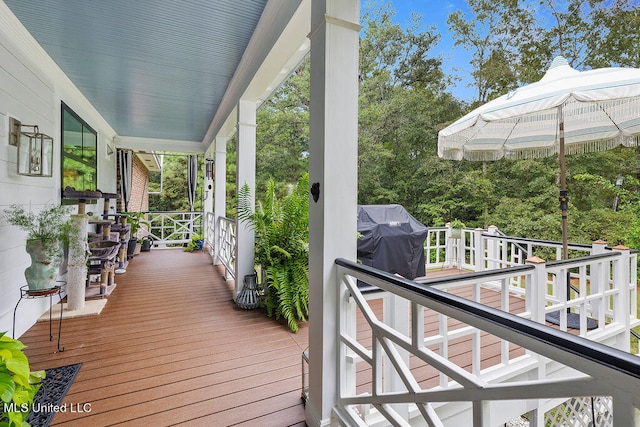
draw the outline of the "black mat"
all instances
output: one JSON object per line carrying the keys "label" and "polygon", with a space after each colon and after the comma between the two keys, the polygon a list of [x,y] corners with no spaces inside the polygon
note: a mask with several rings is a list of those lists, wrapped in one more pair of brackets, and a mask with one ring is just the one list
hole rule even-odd
{"label": "black mat", "polygon": [[[573,313],[567,313],[567,328],[574,329],[580,329],[580,314],[571,312]],[[545,317],[545,320],[548,322],[556,325],[560,325],[560,311],[549,312]],[[587,317],[586,321],[586,325],[588,330],[597,328],[597,322],[595,319]]]}
{"label": "black mat", "polygon": [[28,416],[26,421],[33,427],[45,427],[49,425],[55,413],[53,408],[64,409],[60,407],[65,396],[81,367],[83,363],[79,363],[48,369],[46,369],[46,378],[42,380],[42,384],[35,397],[33,406],[33,410]]}

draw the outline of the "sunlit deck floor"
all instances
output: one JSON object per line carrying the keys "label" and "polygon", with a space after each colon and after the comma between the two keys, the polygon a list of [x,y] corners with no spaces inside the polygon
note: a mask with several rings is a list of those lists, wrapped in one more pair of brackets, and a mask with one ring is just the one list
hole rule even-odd
{"label": "sunlit deck floor", "polygon": [[[186,253],[181,250],[155,250],[135,256],[125,274],[117,276],[117,287],[99,316],[65,319],[62,328],[62,344],[64,352],[56,353],[56,336],[51,343],[48,338],[48,322],[39,322],[20,338],[28,347],[26,352],[34,370],[82,362],[82,367],[64,400],[68,405],[91,403],[91,413],[57,413],[51,425],[94,427],[114,425],[154,426],[175,425],[214,426],[304,426],[304,409],[301,399],[301,354],[308,344],[308,325],[303,324],[298,334],[291,333],[285,325],[267,317],[262,310],[243,311],[233,303],[231,287],[223,279],[221,269],[213,266],[210,257],[204,253]],[[499,350],[495,344],[487,342],[483,352],[483,361],[497,356]],[[500,298],[495,291],[482,290],[484,302],[494,306]],[[435,373],[428,369],[419,378],[423,384],[435,385]],[[427,277],[461,274],[458,269],[428,272]],[[457,346],[456,355],[467,355],[471,343],[467,341]],[[373,303],[374,310],[381,316],[381,304]],[[359,315],[359,328],[366,327]],[[367,341],[367,332],[359,336]],[[360,383],[364,372],[359,372]]]}
{"label": "sunlit deck floor", "polygon": [[231,301],[232,292],[223,279],[221,270],[213,266],[209,256],[203,253],[186,253],[180,250],[154,250],[135,256],[125,274],[117,276],[117,287],[100,316],[65,319],[62,328],[62,353],[56,353],[56,339],[48,341],[48,322],[39,322],[20,338],[28,347],[26,352],[34,370],[82,362],[82,367],[64,400],[68,404],[91,403],[91,413],[57,413],[51,425],[86,426],[130,425],[141,426],[184,425],[221,426],[235,425],[260,426],[304,426],[304,408],[301,402],[301,353],[307,347],[308,329],[305,324],[296,335],[260,311],[242,311]]}

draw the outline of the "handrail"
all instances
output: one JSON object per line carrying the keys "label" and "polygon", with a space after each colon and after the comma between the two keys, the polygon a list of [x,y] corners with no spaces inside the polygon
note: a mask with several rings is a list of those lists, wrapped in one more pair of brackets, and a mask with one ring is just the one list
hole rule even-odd
{"label": "handrail", "polygon": [[[338,270],[339,337],[338,402],[334,412],[346,424],[368,425],[370,415],[379,422],[397,420],[399,425],[409,425],[414,418],[431,425],[441,425],[438,402],[456,405],[459,411],[464,407],[476,426],[507,421],[503,417],[514,411],[532,410],[523,401],[540,400],[538,417],[568,398],[586,396],[611,396],[614,424],[634,425],[634,414],[640,406],[640,359],[624,351],[544,325],[544,307],[549,270],[570,269],[570,262],[584,265],[601,265],[595,269],[601,272],[613,267],[614,288],[605,292],[618,300],[618,310],[627,305],[629,288],[624,272],[630,257],[610,252],[552,264],[537,263],[417,282],[344,259],[335,260]],[[443,291],[463,285],[472,287],[479,298],[479,285],[497,283],[503,295],[509,293],[508,284],[512,275],[526,278],[526,310],[519,315],[509,313],[508,304],[497,309]],[[449,359],[448,345],[463,336],[472,341],[471,372]],[[501,340],[497,365],[480,366],[480,339],[486,333]],[[612,323],[590,335],[594,339],[624,339],[624,323],[629,323],[629,314],[619,313],[612,318]],[[421,385],[410,366],[409,355],[439,371],[440,386]],[[356,305],[371,331],[371,341],[360,342],[361,327],[356,328],[352,305]],[[364,363],[373,372],[363,392],[357,391],[356,371],[361,372],[358,363]],[[368,282],[385,292],[365,297],[357,285],[358,281]],[[520,400],[505,412],[493,412],[493,401]],[[367,301],[372,297],[383,301],[383,316],[375,315]],[[436,316],[435,330],[426,334],[425,311]],[[508,350],[514,345],[526,349],[524,356],[512,358]],[[587,313],[586,302],[581,302],[580,314]],[[391,365],[395,368],[382,374],[381,367]],[[454,409],[443,409],[448,415]],[[455,320],[450,327],[447,319]]]}
{"label": "handrail", "polygon": [[226,271],[226,275],[232,278],[236,278],[236,247],[237,243],[236,228],[236,221],[232,219],[224,217],[218,217],[217,224],[217,232],[215,254],[217,258],[224,266]]}
{"label": "handrail", "polygon": [[[348,260],[339,258],[334,263],[350,270],[356,271],[385,281],[390,285],[403,289],[411,293],[432,300],[451,309],[447,311],[456,311],[463,314],[514,332],[524,337],[532,339],[570,353],[575,356],[609,367],[624,374],[640,379],[640,358],[623,351],[561,331],[551,328],[531,320],[527,319],[448,293],[427,285],[399,277],[377,269]],[[511,268],[513,272],[532,269],[531,265]],[[453,282],[457,279],[442,278],[431,282]],[[527,347],[526,339],[522,339],[518,344]]]}
{"label": "handrail", "polygon": [[203,211],[154,211],[152,212],[147,212],[149,228],[149,235],[153,237],[156,245],[162,246],[183,244],[191,241],[191,237],[195,234],[201,234],[202,228]]}
{"label": "handrail", "polygon": [[[515,245],[525,256],[526,257],[528,257],[528,253],[527,249],[523,247],[523,246],[516,242]],[[505,233],[498,229],[496,229],[496,232],[498,236],[508,238],[511,237],[505,234]],[[484,237],[484,232],[483,235]]]}
{"label": "handrail", "polygon": [[579,262],[590,260],[595,260],[600,259],[609,258],[613,256],[618,256],[621,254],[618,252],[606,252],[606,253],[590,255],[586,256],[573,258],[562,260],[556,260],[547,262],[547,266],[552,267],[565,265],[569,265],[574,263]]}
{"label": "handrail", "polygon": [[[461,275],[448,276],[437,278],[414,280],[415,282],[425,286],[453,284],[459,282],[467,282],[472,280],[488,278],[494,278],[498,273],[503,275],[528,271],[533,269],[534,267],[530,265],[521,265],[498,270],[492,270],[477,272],[473,272]],[[370,272],[369,274],[376,276],[374,272]],[[374,270],[378,272],[382,270]]]}
{"label": "handrail", "polygon": [[[561,245],[561,242],[551,240],[535,239],[526,238],[503,235],[494,235],[484,232],[481,237],[496,239],[507,239],[511,241],[518,242],[523,242],[543,245],[547,245],[554,246]],[[572,247],[576,249],[590,250],[591,246],[587,244],[573,243],[569,243],[569,247]]]}

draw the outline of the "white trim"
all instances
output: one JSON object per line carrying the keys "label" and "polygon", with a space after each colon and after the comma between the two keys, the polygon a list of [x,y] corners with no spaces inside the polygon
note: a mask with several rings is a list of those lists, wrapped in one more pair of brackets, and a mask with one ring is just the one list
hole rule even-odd
{"label": "white trim", "polygon": [[[259,22],[231,81],[202,142],[207,147],[211,144],[216,136],[231,136],[235,125],[234,119],[237,103],[241,98],[250,99],[257,102],[259,97],[264,98],[265,88],[269,87],[278,74],[300,48],[304,41],[304,36],[308,31],[302,31],[295,28],[300,25],[309,25],[308,16],[301,12],[310,4],[311,0],[292,0],[285,2],[278,0],[269,0],[264,10]],[[293,69],[293,65],[289,64],[290,69],[285,74],[281,81],[288,76]]]}

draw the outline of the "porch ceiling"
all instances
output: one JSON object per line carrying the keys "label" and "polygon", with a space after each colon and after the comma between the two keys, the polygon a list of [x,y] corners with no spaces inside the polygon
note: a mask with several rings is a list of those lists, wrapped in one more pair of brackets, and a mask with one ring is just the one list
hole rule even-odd
{"label": "porch ceiling", "polygon": [[3,0],[36,40],[118,134],[122,137],[143,138],[208,143],[205,138],[225,95],[269,0],[135,0],[88,1],[84,0]]}

